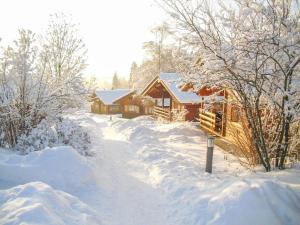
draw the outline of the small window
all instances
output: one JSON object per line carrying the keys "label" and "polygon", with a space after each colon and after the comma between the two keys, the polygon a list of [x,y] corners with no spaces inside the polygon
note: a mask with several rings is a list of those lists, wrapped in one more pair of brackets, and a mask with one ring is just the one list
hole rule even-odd
{"label": "small window", "polygon": [[109,108],[110,112],[114,112],[114,113],[119,111],[119,106],[117,105],[111,105]]}
{"label": "small window", "polygon": [[231,121],[234,122],[240,122],[241,120],[241,111],[239,107],[235,106],[234,105],[231,109]]}
{"label": "small window", "polygon": [[153,107],[145,107],[145,114],[153,114]]}
{"label": "small window", "polygon": [[125,111],[139,113],[139,106],[135,105],[127,105],[129,106],[125,107]]}

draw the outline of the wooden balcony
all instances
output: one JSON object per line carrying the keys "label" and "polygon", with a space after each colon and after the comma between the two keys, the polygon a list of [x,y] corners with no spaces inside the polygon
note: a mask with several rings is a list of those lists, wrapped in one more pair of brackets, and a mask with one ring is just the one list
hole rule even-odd
{"label": "wooden balcony", "polygon": [[170,121],[171,119],[171,112],[169,108],[165,108],[158,106],[154,106],[153,111],[153,116],[158,118],[159,117]]}
{"label": "wooden balcony", "polygon": [[215,113],[209,112],[204,110],[200,110],[199,116],[200,120],[200,128],[212,134],[219,136],[223,136],[223,123],[222,118],[218,118],[217,114]]}

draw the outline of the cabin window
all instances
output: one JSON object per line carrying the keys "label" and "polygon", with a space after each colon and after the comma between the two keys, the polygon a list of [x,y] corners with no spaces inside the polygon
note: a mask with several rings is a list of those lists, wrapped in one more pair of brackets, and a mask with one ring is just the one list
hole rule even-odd
{"label": "cabin window", "polygon": [[145,107],[145,114],[153,114],[153,108],[151,107]]}
{"label": "cabin window", "polygon": [[164,103],[162,99],[157,99],[157,103],[156,101],[157,106],[164,107],[162,106],[167,107],[171,106],[170,105],[170,98],[164,98]]}
{"label": "cabin window", "polygon": [[117,105],[111,105],[109,108],[110,112],[114,112],[114,113],[119,111],[119,106]]}
{"label": "cabin window", "polygon": [[239,107],[235,106],[234,105],[231,109],[231,121],[234,122],[240,122],[241,120],[241,111]]}
{"label": "cabin window", "polygon": [[135,105],[125,105],[125,111],[129,112],[133,112],[138,113],[140,112],[139,106]]}

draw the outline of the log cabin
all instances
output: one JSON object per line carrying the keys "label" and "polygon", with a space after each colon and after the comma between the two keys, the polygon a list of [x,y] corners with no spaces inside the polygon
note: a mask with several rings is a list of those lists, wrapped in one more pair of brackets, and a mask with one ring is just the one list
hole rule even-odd
{"label": "log cabin", "polygon": [[93,93],[92,97],[91,112],[95,113],[104,114],[120,114],[122,111],[121,105],[116,102],[119,100],[134,93],[134,91],[127,89],[116,89],[114,90],[97,90]]}
{"label": "log cabin", "polygon": [[[210,94],[206,96],[206,100],[202,102],[201,108],[199,111],[199,124],[201,129],[220,138],[218,139],[219,145],[225,149],[227,148],[231,151],[235,151],[239,155],[243,150],[243,154],[251,154],[254,152],[251,140],[251,133],[247,124],[244,112],[241,106],[237,103],[234,91],[228,89],[222,90],[214,89],[216,90],[205,92]],[[220,101],[215,101],[211,97],[217,94]],[[200,94],[200,91],[197,93]]]}
{"label": "log cabin", "polygon": [[154,102],[149,99],[145,98],[143,98],[139,95],[137,95],[135,91],[115,101],[115,103],[120,105],[121,109],[122,117],[125,118],[131,119],[141,115],[152,115],[153,110]]}
{"label": "log cabin", "polygon": [[233,136],[239,133],[243,133],[242,123],[244,119],[243,116],[243,110],[237,102],[233,91],[226,89],[220,90],[222,89],[205,87],[201,89],[197,93],[202,99],[201,106],[199,112],[200,123],[200,127],[208,132],[218,136]]}
{"label": "log cabin", "polygon": [[137,94],[136,96],[136,91],[127,89],[116,89],[114,90],[97,90],[93,93],[92,97],[91,112],[95,113],[104,114],[122,114],[122,118],[133,118],[142,115],[151,115],[153,110],[154,102],[147,98],[143,98]]}
{"label": "log cabin", "polygon": [[181,81],[180,76],[176,73],[160,73],[160,75],[154,78],[144,89],[141,93],[142,96],[148,96],[155,99],[155,105],[153,108],[153,115],[156,117],[160,117],[166,120],[170,121],[174,120],[193,121],[197,121],[199,114],[199,109],[201,105],[201,99],[196,93],[185,90],[186,86],[184,88],[179,86]]}

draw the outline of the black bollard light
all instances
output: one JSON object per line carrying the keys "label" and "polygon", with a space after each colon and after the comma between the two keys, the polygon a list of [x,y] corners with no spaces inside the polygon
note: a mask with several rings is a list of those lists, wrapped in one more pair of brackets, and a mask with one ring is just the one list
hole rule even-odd
{"label": "black bollard light", "polygon": [[215,137],[213,136],[208,136],[207,141],[207,150],[206,165],[206,169],[205,171],[209,173],[212,173],[212,165],[213,157],[214,141]]}

